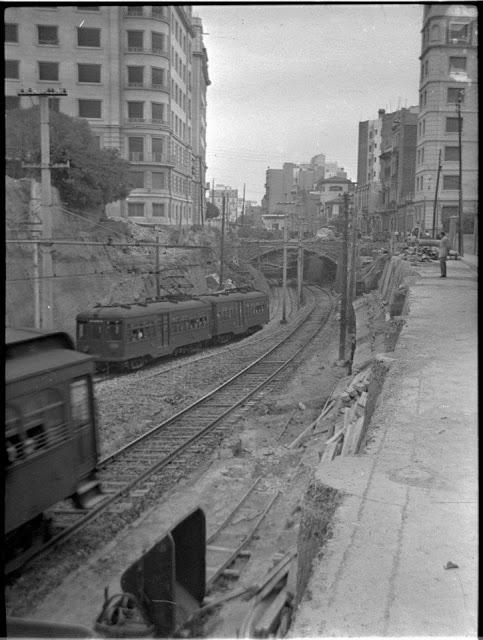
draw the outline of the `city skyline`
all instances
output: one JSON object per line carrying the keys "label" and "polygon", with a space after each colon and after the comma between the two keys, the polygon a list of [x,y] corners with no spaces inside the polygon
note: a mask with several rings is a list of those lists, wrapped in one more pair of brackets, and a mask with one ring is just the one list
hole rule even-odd
{"label": "city skyline", "polygon": [[419,62],[423,8],[421,4],[390,5],[384,4],[275,6],[271,5],[215,6],[206,4],[194,7],[195,13],[202,18],[211,84],[208,90],[207,123],[207,179],[239,189],[246,183],[246,198],[260,202],[264,192],[266,168],[281,168],[284,162],[307,163],[313,155],[324,153],[328,161],[336,161],[354,181],[357,174],[357,138],[359,121],[375,118],[380,107],[389,111],[418,104]]}

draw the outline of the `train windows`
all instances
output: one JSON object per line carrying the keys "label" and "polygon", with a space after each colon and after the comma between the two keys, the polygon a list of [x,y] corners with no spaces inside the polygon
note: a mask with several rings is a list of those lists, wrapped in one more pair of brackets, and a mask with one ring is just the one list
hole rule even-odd
{"label": "train windows", "polygon": [[106,321],[106,338],[110,340],[115,340],[120,341],[122,338],[122,321]]}
{"label": "train windows", "polygon": [[86,376],[75,380],[70,383],[70,400],[72,424],[74,431],[83,426],[91,422],[91,414],[90,391],[89,380]]}
{"label": "train windows", "polygon": [[96,322],[89,322],[90,326],[91,334],[92,339],[102,339],[103,337],[103,323],[98,321]]}
{"label": "train windows", "polygon": [[24,451],[27,456],[63,440],[67,437],[65,413],[65,406],[60,392],[54,389],[45,389],[37,393],[22,399],[22,409],[25,439],[23,444]]}
{"label": "train windows", "polygon": [[85,321],[79,320],[77,323],[77,339],[81,339],[85,337],[87,334],[87,322]]}
{"label": "train windows", "polygon": [[12,406],[7,404],[5,405],[5,446],[6,462],[9,466],[24,457],[21,434],[21,423],[19,410]]}

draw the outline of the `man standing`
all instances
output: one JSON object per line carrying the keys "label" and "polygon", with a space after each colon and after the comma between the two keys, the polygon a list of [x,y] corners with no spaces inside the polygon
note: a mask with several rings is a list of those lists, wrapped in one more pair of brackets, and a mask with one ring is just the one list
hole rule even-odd
{"label": "man standing", "polygon": [[449,251],[449,245],[448,238],[443,230],[440,234],[439,253],[439,257],[441,274],[440,277],[446,277],[446,264]]}

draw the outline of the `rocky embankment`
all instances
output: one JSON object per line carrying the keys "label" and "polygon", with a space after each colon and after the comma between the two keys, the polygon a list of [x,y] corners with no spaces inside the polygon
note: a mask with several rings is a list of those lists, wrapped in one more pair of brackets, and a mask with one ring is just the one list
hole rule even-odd
{"label": "rocky embankment", "polygon": [[[68,210],[61,204],[54,189],[54,204],[52,208],[52,264],[53,326],[74,336],[76,314],[96,304],[126,303],[155,296],[158,287],[156,247],[142,245],[155,242],[156,238],[152,229],[140,226],[127,219],[110,219],[97,212],[76,213]],[[6,325],[34,326],[34,244],[23,242],[32,238],[32,229],[40,220],[39,185],[29,180],[16,180],[6,177],[6,232],[7,242],[6,271]],[[159,283],[161,294],[178,290],[191,294],[206,292],[215,281],[210,276],[219,272],[219,231],[210,229],[164,227],[159,232]],[[227,233],[225,245],[225,277],[240,285],[249,284],[264,290],[269,289],[265,279],[249,266],[239,265],[236,256],[235,238]],[[204,245],[202,249],[181,248],[182,245]],[[180,248],[167,248],[163,245],[180,245]],[[40,277],[41,286],[46,282]]]}

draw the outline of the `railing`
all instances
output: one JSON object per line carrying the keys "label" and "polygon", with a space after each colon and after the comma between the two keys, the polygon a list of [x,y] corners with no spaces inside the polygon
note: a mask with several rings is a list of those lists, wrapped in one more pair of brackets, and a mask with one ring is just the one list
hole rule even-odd
{"label": "railing", "polygon": [[125,16],[130,17],[142,17],[143,15],[143,8],[141,7],[128,7],[125,13]]}
{"label": "railing", "polygon": [[144,52],[145,50],[143,46],[140,47],[136,46],[128,46],[128,52]]}
{"label": "railing", "polygon": [[157,55],[161,55],[165,57],[169,57],[169,53],[167,49],[165,48],[156,47],[152,47],[151,49],[151,53]]}
{"label": "railing", "polygon": [[59,39],[57,38],[39,38],[38,43],[40,45],[59,45]]}
{"label": "railing", "polygon": [[142,88],[144,87],[144,83],[142,82],[128,82],[128,87],[131,88]]}
{"label": "railing", "polygon": [[169,93],[170,91],[168,85],[159,83],[153,83],[152,82],[151,87],[154,90],[158,90],[163,91]]}
{"label": "railing", "polygon": [[136,122],[140,123],[145,122],[145,119],[141,117],[128,117],[128,122],[132,123],[136,123]]}
{"label": "railing", "polygon": [[129,152],[129,161],[140,162],[144,161],[144,153],[142,152]]}

